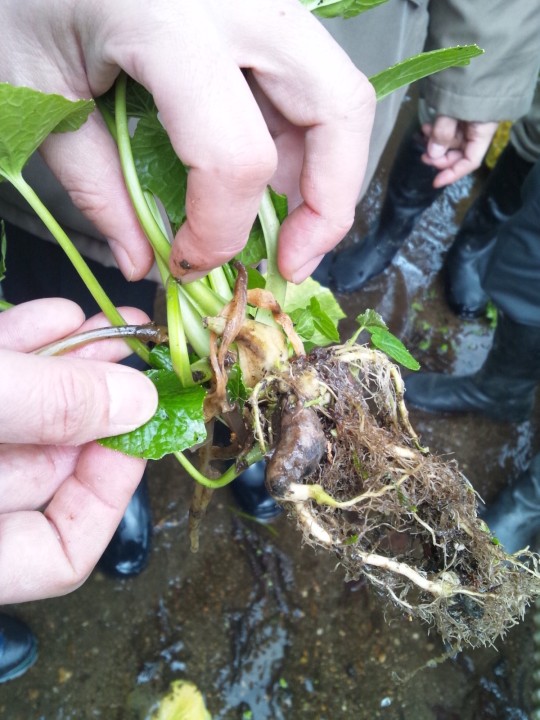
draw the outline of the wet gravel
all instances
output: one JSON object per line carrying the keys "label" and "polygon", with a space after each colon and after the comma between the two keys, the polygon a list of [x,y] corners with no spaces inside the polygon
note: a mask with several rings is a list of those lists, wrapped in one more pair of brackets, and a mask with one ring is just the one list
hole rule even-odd
{"label": "wet gravel", "polygon": [[[40,656],[36,665],[21,678],[0,687],[0,717],[9,720],[64,720],[73,719],[142,720],[174,679],[189,679],[201,688],[214,720],[523,720],[532,713],[534,625],[531,611],[496,647],[463,652],[441,663],[435,662],[445,651],[437,637],[381,600],[364,583],[347,583],[332,556],[303,546],[294,524],[282,515],[272,526],[262,526],[240,517],[228,489],[218,492],[211,504],[197,555],[189,551],[187,519],[191,482],[172,459],[150,465],[150,484],[155,533],[151,562],[143,575],[129,581],[113,580],[96,571],[81,589],[69,596],[6,609],[30,624],[39,640]],[[482,363],[493,333],[487,320],[463,323],[454,317],[443,302],[439,273],[442,258],[465,206],[483,178],[455,185],[426,215],[392,266],[364,290],[341,300],[350,318],[368,307],[376,308],[427,369],[460,373],[472,372]],[[437,453],[451,455],[488,503],[505,483],[513,481],[539,448],[540,405],[529,421],[518,425],[497,424],[475,416],[437,417],[411,410],[411,418],[424,443]],[[367,226],[379,206],[387,174],[383,165],[364,203]],[[344,338],[353,325],[343,322]]]}

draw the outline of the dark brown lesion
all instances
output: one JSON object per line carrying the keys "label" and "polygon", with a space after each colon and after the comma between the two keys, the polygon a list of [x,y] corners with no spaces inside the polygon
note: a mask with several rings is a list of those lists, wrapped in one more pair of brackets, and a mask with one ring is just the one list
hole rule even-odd
{"label": "dark brown lesion", "polygon": [[182,278],[186,274],[196,269],[187,259],[183,258],[181,259],[173,258],[172,263],[173,275],[178,279]]}
{"label": "dark brown lesion", "polygon": [[287,499],[291,484],[300,482],[306,477],[317,470],[322,458],[327,453],[327,441],[319,418],[315,410],[310,407],[305,407],[298,402],[293,405],[288,403],[283,410],[281,417],[280,435],[274,451],[267,465],[266,474],[266,483],[268,491],[278,500]]}

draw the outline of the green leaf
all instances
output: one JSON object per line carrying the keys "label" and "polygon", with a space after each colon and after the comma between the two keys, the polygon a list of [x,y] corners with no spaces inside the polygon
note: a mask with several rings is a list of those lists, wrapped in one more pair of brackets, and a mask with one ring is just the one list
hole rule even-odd
{"label": "green leaf", "polygon": [[[298,285],[288,283],[284,307],[284,311],[291,316],[296,329],[302,340],[308,341],[313,345],[325,346],[336,340],[330,340],[330,336],[336,337],[338,321],[346,316],[330,289],[324,287],[310,277]],[[312,304],[312,299],[316,299],[317,304]]]}
{"label": "green leaf", "polygon": [[308,278],[300,284],[289,283],[287,286],[287,292],[284,307],[284,311],[289,314],[298,308],[305,309],[309,308],[312,297],[316,297],[320,303],[321,307],[336,323],[346,316],[332,292],[327,288],[321,285],[312,278]]}
{"label": "green leaf", "polygon": [[266,286],[266,281],[264,276],[255,268],[250,267],[246,267],[248,282],[247,284],[248,290],[259,288],[264,289]]}
{"label": "green leaf", "polygon": [[162,369],[173,371],[173,367],[169,347],[166,345],[157,345],[150,350],[149,363],[153,368]]}
{"label": "green leaf", "polygon": [[373,345],[384,353],[389,357],[407,368],[413,370],[418,370],[420,366],[401,341],[386,329],[384,329],[379,326],[365,327],[371,335],[371,340]]}
{"label": "green leaf", "polygon": [[266,258],[266,245],[260,221],[256,219],[249,236],[247,243],[241,252],[236,255],[235,259],[242,263],[247,268],[252,267],[259,264],[262,260]]}
{"label": "green leaf", "polygon": [[183,388],[174,372],[167,370],[151,370],[146,373],[156,386],[159,397],[158,408],[153,418],[132,432],[100,440],[101,445],[123,452],[128,455],[156,460],[169,453],[181,451],[203,441],[206,436],[203,409],[203,403],[206,392],[201,386]]}
{"label": "green leaf", "polygon": [[315,324],[311,310],[298,308],[290,313],[290,317],[294,325],[296,331],[304,343],[311,341],[315,331]]}
{"label": "green leaf", "polygon": [[468,65],[471,59],[484,53],[484,51],[476,45],[468,45],[436,50],[419,54],[403,61],[369,78],[376,91],[377,100],[380,100],[399,88],[414,82],[422,78],[451,67]]}
{"label": "green leaf", "polygon": [[[156,106],[152,96],[144,87],[131,78],[127,76],[126,101],[126,109],[128,117],[137,118],[157,112]],[[113,116],[115,112],[115,88],[113,84],[110,90],[99,97],[100,104],[104,105]]]}
{"label": "green leaf", "polygon": [[386,2],[388,0],[301,0],[302,3],[312,12],[316,15],[326,18],[332,18],[336,17],[351,18],[363,12]]}
{"label": "green leaf", "polygon": [[25,87],[16,87],[6,83],[0,83],[0,174],[8,179],[18,176],[29,158],[51,132],[64,132],[77,130],[86,120],[95,107],[93,100],[82,100],[72,101],[55,94],[47,94]]}
{"label": "green leaf", "polygon": [[169,219],[177,229],[185,220],[185,202],[188,170],[179,159],[174,150],[168,136],[157,115],[157,110],[153,109],[140,118],[132,139],[132,149],[138,177],[143,188],[157,196],[162,203]]}
{"label": "green leaf", "polygon": [[248,391],[244,383],[243,376],[240,365],[235,362],[228,372],[227,393],[227,398],[231,404],[238,404],[241,409],[242,409],[248,396]]}
{"label": "green leaf", "polygon": [[323,344],[335,343],[339,343],[340,338],[336,323],[330,317],[322,308],[318,299],[315,296],[311,298],[310,305],[310,310],[312,314],[315,328],[319,333],[325,337],[327,341]]}
{"label": "green leaf", "polygon": [[288,203],[287,196],[283,194],[278,193],[270,187],[270,195],[280,226],[288,215]]}
{"label": "green leaf", "polygon": [[365,328],[374,327],[379,327],[383,329],[387,329],[387,326],[382,317],[375,310],[369,309],[363,313],[357,316],[356,321],[360,326]]}
{"label": "green leaf", "polygon": [[[126,107],[128,116],[138,118],[146,116],[150,116],[157,113],[157,108],[152,95],[141,85],[130,77],[127,78],[126,101]],[[114,109],[114,88],[111,95],[112,109]]]}

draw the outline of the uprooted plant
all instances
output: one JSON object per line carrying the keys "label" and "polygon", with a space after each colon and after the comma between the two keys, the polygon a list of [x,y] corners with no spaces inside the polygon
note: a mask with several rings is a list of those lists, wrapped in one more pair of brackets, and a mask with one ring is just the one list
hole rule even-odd
{"label": "uprooted plant", "polygon": [[[341,345],[336,322],[344,315],[332,294],[310,279],[298,287],[286,284],[277,269],[277,235],[287,211],[286,199],[267,190],[245,251],[234,261],[191,284],[181,285],[168,273],[169,239],[185,219],[184,196],[188,171],[175,155],[160,121],[151,95],[122,75],[110,95],[97,103],[116,141],[132,203],[154,251],[166,292],[167,327],[127,327],[68,238],[21,175],[24,164],[48,133],[77,129],[95,107],[92,101],[76,101],[0,84],[3,135],[0,139],[0,174],[15,185],[61,244],[113,327],[66,339],[40,352],[52,354],[110,335],[122,337],[152,366],[148,372],[161,397],[155,418],[133,433],[104,440],[104,444],[127,453],[156,460],[172,452],[195,481],[190,526],[192,548],[198,547],[200,522],[213,492],[229,483],[252,462],[267,460],[267,488],[298,523],[307,542],[334,552],[350,578],[366,577],[375,589],[407,612],[432,624],[452,647],[491,643],[520,618],[531,599],[539,594],[540,582],[536,555],[508,556],[477,517],[477,495],[454,463],[442,461],[424,449],[409,422],[400,371],[390,358],[414,370],[418,365],[377,314],[369,310],[358,317],[358,332]],[[380,98],[403,84],[450,65],[463,64],[480,51],[473,47],[438,51],[414,58],[371,78]],[[337,4],[347,14],[380,1],[328,0],[311,4],[324,14]],[[224,448],[213,441],[216,424],[229,428],[230,443]],[[138,121],[133,136],[128,130],[128,118]],[[264,258],[268,266],[264,276],[256,269]],[[218,469],[225,459],[231,464],[223,474]],[[371,342],[357,342],[366,330]],[[185,451],[196,453],[197,460],[188,458]],[[28,132],[17,133],[22,121]]]}

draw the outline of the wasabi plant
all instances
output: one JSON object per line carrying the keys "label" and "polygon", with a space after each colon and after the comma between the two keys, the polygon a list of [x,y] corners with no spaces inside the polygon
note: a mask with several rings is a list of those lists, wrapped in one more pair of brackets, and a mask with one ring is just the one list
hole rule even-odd
{"label": "wasabi plant", "polygon": [[[0,84],[0,175],[18,189],[59,242],[113,327],[74,336],[37,352],[53,355],[104,337],[123,337],[146,362],[159,394],[158,413],[135,432],[102,440],[104,445],[131,455],[157,460],[172,453],[195,482],[190,521],[191,548],[198,549],[200,523],[213,492],[229,483],[251,463],[267,460],[267,488],[297,522],[307,542],[335,553],[349,578],[366,577],[374,588],[409,614],[430,622],[452,647],[492,643],[519,619],[540,588],[536,556],[526,553],[530,563],[506,554],[477,517],[477,495],[454,463],[442,461],[423,448],[409,421],[397,362],[414,371],[419,365],[376,313],[368,310],[357,317],[358,330],[343,344],[336,326],[343,313],[332,294],[310,279],[296,287],[285,282],[277,269],[277,241],[281,222],[287,214],[287,199],[267,189],[246,247],[237,258],[198,281],[182,285],[169,272],[170,239],[185,219],[185,192],[188,170],[175,154],[148,91],[121,74],[111,92],[98,100],[72,101],[26,88]],[[153,248],[166,295],[167,327],[126,325],[61,227],[22,177],[25,163],[49,133],[76,130],[93,110],[101,112],[117,144],[126,183],[137,217]],[[465,64],[480,51],[475,45],[436,51],[411,58],[371,78],[379,99],[406,83],[453,65]],[[378,4],[380,0],[303,1],[320,16],[351,15]],[[227,448],[213,442],[216,423],[227,427],[231,437]],[[231,464],[223,474],[218,471],[225,459]],[[257,269],[264,259],[267,270],[262,275]],[[135,132],[129,133],[130,120],[137,122]]]}

